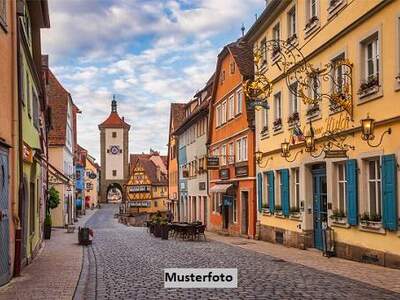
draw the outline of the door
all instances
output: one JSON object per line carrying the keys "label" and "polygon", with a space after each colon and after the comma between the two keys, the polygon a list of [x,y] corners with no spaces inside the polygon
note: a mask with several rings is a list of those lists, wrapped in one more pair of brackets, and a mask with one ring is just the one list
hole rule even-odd
{"label": "door", "polygon": [[9,193],[8,166],[8,153],[4,150],[0,148],[0,246],[0,286],[4,284],[9,281],[10,276],[9,245],[9,212],[8,207],[9,203],[8,198]]}
{"label": "door", "polygon": [[327,192],[326,171],[325,167],[317,167],[312,171],[313,177],[313,210],[314,232],[314,247],[320,250],[323,250],[323,246],[322,231],[325,226],[327,226]]}
{"label": "door", "polygon": [[248,233],[248,192],[246,191],[242,191],[241,194],[241,212],[242,210],[241,217],[241,233],[247,235]]}

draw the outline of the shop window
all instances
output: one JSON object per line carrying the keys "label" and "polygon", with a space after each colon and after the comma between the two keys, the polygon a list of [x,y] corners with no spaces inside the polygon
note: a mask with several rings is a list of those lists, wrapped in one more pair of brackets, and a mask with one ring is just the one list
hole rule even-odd
{"label": "shop window", "polygon": [[337,198],[336,209],[341,213],[346,214],[347,191],[347,189],[346,166],[344,162],[336,164],[336,168],[337,192]]}
{"label": "shop window", "polygon": [[368,174],[368,200],[369,212],[370,216],[381,216],[382,207],[381,196],[381,173],[380,158],[375,158],[377,159],[372,159],[368,161],[368,166],[367,170]]}

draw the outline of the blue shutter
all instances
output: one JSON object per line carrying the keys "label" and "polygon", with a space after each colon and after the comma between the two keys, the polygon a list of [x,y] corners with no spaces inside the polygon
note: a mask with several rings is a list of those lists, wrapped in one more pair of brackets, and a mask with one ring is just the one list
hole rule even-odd
{"label": "blue shutter", "polygon": [[382,156],[382,207],[383,215],[382,217],[383,227],[389,230],[397,230],[397,176],[396,178],[397,170],[397,164],[396,159],[394,154],[389,155]]}
{"label": "blue shutter", "polygon": [[281,195],[282,211],[283,215],[288,217],[289,215],[290,200],[289,199],[289,170],[287,169],[282,169],[284,170],[280,170],[281,182]]}
{"label": "blue shutter", "polygon": [[357,160],[353,159],[346,161],[346,174],[347,186],[346,197],[347,213],[348,225],[358,225],[358,191],[357,168]]}
{"label": "blue shutter", "polygon": [[268,192],[269,208],[271,213],[273,213],[275,210],[275,199],[274,180],[274,173],[273,171],[269,171],[267,172],[268,188]]}
{"label": "blue shutter", "polygon": [[260,172],[257,176],[257,188],[258,206],[258,211],[261,212],[262,212],[262,175]]}

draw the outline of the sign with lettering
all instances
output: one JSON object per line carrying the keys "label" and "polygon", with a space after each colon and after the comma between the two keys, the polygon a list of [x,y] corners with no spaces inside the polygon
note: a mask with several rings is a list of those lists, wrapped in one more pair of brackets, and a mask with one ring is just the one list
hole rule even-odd
{"label": "sign with lettering", "polygon": [[143,207],[147,208],[151,206],[151,202],[149,201],[133,201],[129,202],[129,204],[130,207],[134,207],[138,208]]}
{"label": "sign with lettering", "polygon": [[211,157],[207,157],[207,165],[208,169],[218,169],[219,167],[219,157],[217,156],[209,156]]}
{"label": "sign with lettering", "polygon": [[239,166],[235,167],[235,171],[236,177],[243,177],[248,176],[248,165],[244,165],[246,166]]}
{"label": "sign with lettering", "polygon": [[228,169],[220,169],[219,174],[220,179],[229,179],[230,177],[230,170]]}
{"label": "sign with lettering", "polygon": [[150,187],[146,185],[135,185],[137,186],[132,186],[129,188],[129,192],[131,193],[144,192],[150,192]]}

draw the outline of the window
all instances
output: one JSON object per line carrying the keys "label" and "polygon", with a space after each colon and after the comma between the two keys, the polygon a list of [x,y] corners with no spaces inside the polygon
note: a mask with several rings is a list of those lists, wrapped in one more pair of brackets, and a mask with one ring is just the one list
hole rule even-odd
{"label": "window", "polygon": [[281,96],[281,93],[278,93],[274,95],[274,105],[275,121],[280,120],[281,120],[282,116]]}
{"label": "window", "polygon": [[346,199],[347,187],[346,168],[345,163],[339,163],[336,165],[337,173],[337,190],[338,194],[337,197],[338,201],[337,206],[337,210],[341,212],[346,213]]}
{"label": "window", "polygon": [[317,0],[309,0],[309,19],[314,18],[312,17],[317,17]]}
{"label": "window", "polygon": [[225,79],[225,71],[224,69],[221,73],[220,78],[220,84],[222,85]]}
{"label": "window", "polygon": [[266,38],[264,38],[261,42],[260,44],[261,58],[260,66],[263,66],[267,64],[267,53]]}
{"label": "window", "polygon": [[221,165],[226,165],[227,162],[226,157],[226,145],[222,145],[222,147],[220,149],[220,155]]}
{"label": "window", "polygon": [[370,215],[381,215],[381,175],[380,171],[381,167],[379,158],[371,160],[368,161],[368,189],[369,207],[369,211]]}
{"label": "window", "polygon": [[268,109],[265,109],[265,107],[262,111],[262,121],[263,127],[262,125],[261,131],[264,132],[268,130]]}
{"label": "window", "polygon": [[332,60],[332,62],[334,65],[332,72],[334,82],[332,88],[333,88],[333,92],[337,93],[341,93],[344,92],[344,83],[345,85],[344,71],[343,66],[337,63],[345,59],[345,54],[341,53]]}
{"label": "window", "polygon": [[33,98],[32,96],[33,108],[33,123],[36,129],[39,129],[39,106],[40,106],[37,94],[36,93],[32,86],[32,92]]}
{"label": "window", "polygon": [[228,148],[228,162],[229,164],[233,164],[234,162],[234,143],[232,142],[233,143],[229,143]]}
{"label": "window", "polygon": [[288,39],[289,39],[293,38],[296,34],[296,7],[293,7],[288,13]]}
{"label": "window", "polygon": [[242,90],[238,90],[236,93],[236,114],[238,114],[242,113],[242,109],[243,95]]}
{"label": "window", "polygon": [[31,89],[30,85],[29,76],[28,72],[26,72],[26,87],[27,107],[28,114],[31,119],[32,108],[31,103]]}
{"label": "window", "polygon": [[263,187],[266,187],[264,188],[263,189],[262,206],[264,208],[268,208],[269,210],[269,195],[268,190],[269,192],[269,186],[268,177],[266,173],[264,173],[263,176]]}
{"label": "window", "polygon": [[235,106],[234,101],[234,95],[231,95],[228,100],[228,120],[229,120],[233,118],[234,118],[235,111],[234,104]]}
{"label": "window", "polygon": [[299,112],[299,103],[297,95],[297,83],[295,83],[290,86],[289,98],[290,96],[290,112],[292,117]]}
{"label": "window", "polygon": [[297,209],[300,208],[300,172],[299,168],[295,168],[294,170],[293,168],[293,185],[294,183],[293,192],[293,203],[293,207]]}
{"label": "window", "polygon": [[117,132],[112,132],[112,137],[115,138],[117,137]]}
{"label": "window", "polygon": [[221,123],[224,124],[226,123],[227,113],[227,104],[226,100],[222,103],[221,114]]}
{"label": "window", "polygon": [[219,127],[221,125],[222,121],[222,106],[220,105],[218,105],[216,109],[217,113],[216,114],[216,127]]}
{"label": "window", "polygon": [[280,25],[278,22],[273,28],[272,32],[273,36],[273,40],[277,41],[276,42],[276,44],[274,44],[272,53],[272,57],[275,58],[278,54],[280,50],[279,42],[280,40]]}
{"label": "window", "polygon": [[36,197],[35,193],[36,189],[35,184],[34,182],[31,182],[29,187],[30,195],[30,204],[29,202],[30,208],[30,226],[29,231],[31,235],[35,232],[35,209]]}
{"label": "window", "polygon": [[365,72],[365,76],[364,78],[366,82],[371,82],[369,81],[375,80],[379,83],[379,47],[378,34],[376,34],[364,43]]}
{"label": "window", "polygon": [[235,62],[231,62],[230,67],[230,73],[232,74],[236,73],[235,72],[236,65]]}
{"label": "window", "polygon": [[316,77],[311,77],[309,80],[311,88],[310,89],[310,97],[315,100],[317,100],[321,98],[320,89],[320,83],[318,78]]}
{"label": "window", "polygon": [[0,0],[0,24],[3,28],[5,31],[7,27],[7,1],[5,0]]}
{"label": "window", "polygon": [[158,207],[158,202],[156,201],[154,201],[154,207]]}
{"label": "window", "polygon": [[236,142],[236,161],[239,162],[243,161],[247,161],[247,137],[245,137],[238,139]]}
{"label": "window", "polygon": [[112,174],[114,177],[117,176],[117,170],[112,170]]}

